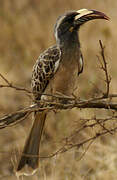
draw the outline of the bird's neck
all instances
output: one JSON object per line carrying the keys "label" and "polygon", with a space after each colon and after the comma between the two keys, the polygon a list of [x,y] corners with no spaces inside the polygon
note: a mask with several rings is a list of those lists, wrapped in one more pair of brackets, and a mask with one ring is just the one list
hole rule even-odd
{"label": "bird's neck", "polygon": [[66,52],[70,50],[71,51],[73,51],[79,48],[80,48],[80,44],[79,39],[77,32],[73,32],[73,33],[63,35],[62,37],[61,35],[61,39],[60,37],[57,43],[62,49],[62,50]]}

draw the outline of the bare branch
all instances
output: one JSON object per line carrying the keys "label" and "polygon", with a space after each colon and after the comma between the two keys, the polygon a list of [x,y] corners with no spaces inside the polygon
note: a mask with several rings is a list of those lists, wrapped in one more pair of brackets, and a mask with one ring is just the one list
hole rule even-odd
{"label": "bare branch", "polygon": [[104,124],[104,122],[100,122],[100,120],[97,120],[95,117],[95,119],[100,126],[105,130],[107,131],[112,135],[114,134],[102,124]]}
{"label": "bare branch", "polygon": [[106,80],[105,78],[106,86],[106,93],[104,93],[104,96],[108,97],[109,95],[110,86],[111,78],[109,74],[108,75],[108,71],[107,62],[105,56],[105,50],[104,52],[105,48],[103,45],[101,40],[99,40],[99,42],[101,50],[101,53],[103,64],[100,60],[101,67],[105,74],[105,76]]}
{"label": "bare branch", "polygon": [[11,84],[0,72],[0,76],[10,87]]}
{"label": "bare branch", "polygon": [[81,109],[82,108],[96,108],[100,109],[101,108],[115,110],[117,111],[117,103],[106,102],[105,100],[96,100],[92,98],[93,99],[79,101],[77,100],[69,100],[69,97],[64,104],[64,98],[63,96],[63,101],[60,101],[62,100],[62,96],[60,100],[58,100],[57,98],[57,102],[55,101],[40,101],[40,103],[38,104],[34,104],[26,108],[24,108],[21,110],[17,111],[14,113],[8,114],[0,119],[0,128],[4,128],[12,125],[20,121],[31,113],[36,111],[51,110],[59,110],[63,109],[63,110],[67,109],[71,109],[76,107]]}
{"label": "bare branch", "polygon": [[[89,148],[92,143],[98,138],[109,133],[109,134],[113,134],[113,133],[117,132],[117,127],[108,129],[104,128],[103,131],[98,132],[94,135],[91,137],[86,138],[79,143],[73,143],[72,140],[73,137],[79,136],[79,134],[80,132],[85,130],[86,128],[90,128],[94,127],[93,128],[98,125],[100,126],[100,123],[103,123],[114,120],[116,121],[117,117],[117,116],[111,116],[105,119],[96,119],[95,117],[90,119],[83,119],[85,122],[82,127],[75,131],[76,132],[72,131],[74,132],[69,136],[64,138],[65,140],[64,139],[64,144],[58,149],[54,152],[49,155],[45,156],[40,156],[29,154],[22,154],[25,156],[34,157],[38,157],[42,159],[49,158],[51,158],[59,154],[62,154],[66,152],[71,149],[76,148],[78,149],[86,144],[87,146],[79,159],[80,160],[85,154]],[[8,152],[0,151],[1,154],[8,154]],[[92,123],[92,120],[94,120],[96,121]],[[16,154],[13,152],[11,153],[9,154]],[[89,122],[88,123],[88,124],[85,123]]]}
{"label": "bare branch", "polygon": [[29,116],[30,112],[21,112],[19,113],[15,113],[7,115],[2,118],[1,117],[0,124],[0,129],[2,129],[6,127],[15,125],[20,122],[27,118]]}
{"label": "bare branch", "polygon": [[1,85],[0,83],[0,88],[12,88],[16,90],[23,91],[25,91],[27,93],[33,93],[31,91],[23,87],[19,87],[14,85],[11,83],[0,73],[0,77],[4,80],[7,85]]}
{"label": "bare branch", "polygon": [[51,158],[59,154],[62,154],[70,150],[71,149],[76,148],[80,149],[79,148],[88,143],[89,143],[89,144],[83,153],[81,157],[82,158],[90,146],[94,141],[95,140],[98,138],[111,132],[111,133],[115,132],[113,133],[117,132],[117,127],[113,128],[112,129],[111,127],[110,132],[107,130],[100,132],[96,133],[95,135],[84,140],[79,143],[74,144],[70,141],[66,141],[64,145],[61,146],[58,150],[51,154],[47,156],[40,156],[29,154],[22,154],[25,156],[34,157],[38,157],[43,159],[46,158]]}

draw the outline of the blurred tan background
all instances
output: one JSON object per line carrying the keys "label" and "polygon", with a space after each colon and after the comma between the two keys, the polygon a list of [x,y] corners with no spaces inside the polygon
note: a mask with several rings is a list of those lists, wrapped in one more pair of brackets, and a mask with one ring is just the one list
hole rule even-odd
{"label": "blurred tan background", "polygon": [[[112,77],[111,88],[111,93],[117,93],[117,66],[116,62],[117,52],[117,0],[57,0],[46,1],[44,0],[0,0],[0,73],[4,75],[9,81],[16,85],[25,87],[30,89],[30,83],[32,67],[41,52],[55,43],[53,32],[53,27],[56,21],[57,17],[66,11],[71,10],[77,10],[83,8],[93,9],[101,11],[108,15],[111,20],[109,22],[101,20],[97,20],[88,23],[83,26],[80,31],[80,38],[82,50],[84,58],[84,73],[79,78],[79,97],[84,98],[90,97],[99,93],[94,84],[101,89],[104,90],[103,74],[98,67],[97,55],[99,55],[100,50],[99,43],[99,39],[101,39],[106,47],[106,56],[108,60],[110,73]],[[109,135],[97,140],[93,143],[83,158],[79,162],[79,158],[82,154],[83,148],[79,150],[73,149],[68,152],[50,159],[43,159],[40,163],[40,168],[36,175],[29,177],[23,177],[24,180],[86,180],[117,180],[117,135]],[[92,117],[94,115],[103,117],[112,113],[109,111],[99,110],[74,110],[64,111],[56,114],[50,113],[47,119],[41,147],[41,155],[46,156],[56,151],[61,144],[64,137],[69,136],[76,127],[80,126],[80,118]],[[0,130],[0,180],[15,180],[16,178],[14,174],[18,157],[18,155],[15,155],[15,150],[20,151],[23,147],[26,137],[31,126],[31,116],[28,119],[13,127]],[[30,98],[25,94],[9,88],[0,88],[0,116],[12,112],[23,107],[28,106],[31,102]],[[76,137],[75,141],[79,142],[82,136],[87,137],[94,132],[83,132],[80,137]],[[4,83],[2,79],[0,79],[0,84]]]}

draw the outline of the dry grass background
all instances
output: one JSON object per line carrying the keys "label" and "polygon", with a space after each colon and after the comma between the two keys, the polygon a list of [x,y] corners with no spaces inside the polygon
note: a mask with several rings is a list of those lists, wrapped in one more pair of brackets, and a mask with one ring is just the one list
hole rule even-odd
{"label": "dry grass background", "polygon": [[[53,32],[53,26],[58,16],[68,10],[76,10],[82,8],[96,9],[106,13],[111,18],[110,22],[99,20],[88,23],[81,28],[80,35],[81,44],[85,62],[84,73],[79,78],[79,96],[82,98],[86,98],[99,92],[91,82],[95,83],[100,89],[104,89],[104,83],[101,79],[103,75],[98,68],[97,58],[96,55],[99,54],[99,39],[101,39],[106,46],[106,55],[108,59],[110,71],[112,76],[111,89],[111,93],[117,92],[117,72],[116,68],[117,46],[117,1],[107,0],[89,0],[91,1],[83,0],[65,0],[59,1],[53,0],[49,1],[41,0],[19,0],[21,1],[13,0],[1,0],[0,5],[0,71],[7,79],[15,84],[29,88],[30,88],[30,83],[32,67],[40,53],[45,49],[55,43]],[[40,163],[40,168],[36,175],[29,177],[23,177],[24,180],[86,180],[117,180],[117,147],[116,134],[100,138],[93,143],[83,158],[79,161],[80,157],[84,151],[83,147],[80,149],[73,149],[61,155],[59,155],[51,159],[43,159]],[[41,155],[45,156],[55,151],[62,143],[62,139],[70,134],[75,128],[80,126],[83,123],[78,119],[82,118],[91,117],[95,115],[98,117],[104,117],[104,115],[110,115],[111,111],[97,110],[80,110],[72,109],[74,110],[63,111],[55,115],[54,113],[50,113],[46,122],[41,148]],[[5,180],[15,180],[16,178],[13,172],[13,164],[17,162],[18,156],[12,155],[12,152],[18,151],[22,149],[29,130],[31,126],[31,117],[14,127],[0,130],[0,179]],[[7,89],[0,89],[0,112],[1,116],[6,113],[11,112],[30,104],[30,99],[24,94],[20,92],[16,92],[15,90],[6,88]],[[82,138],[89,136],[97,131],[97,129],[90,129],[77,137],[73,140],[79,142]],[[2,79],[0,79],[0,84],[3,84]]]}

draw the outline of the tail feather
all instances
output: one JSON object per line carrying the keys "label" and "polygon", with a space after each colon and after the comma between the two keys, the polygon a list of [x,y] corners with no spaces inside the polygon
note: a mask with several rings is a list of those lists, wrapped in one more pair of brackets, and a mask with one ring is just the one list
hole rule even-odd
{"label": "tail feather", "polygon": [[30,133],[25,144],[23,152],[21,156],[21,158],[19,162],[16,174],[17,176],[25,174],[23,175],[29,175],[34,174],[34,173],[38,167],[39,159],[39,150],[41,138],[44,125],[46,117],[46,112],[44,111],[42,112],[36,112],[35,116],[35,120],[34,122]]}

